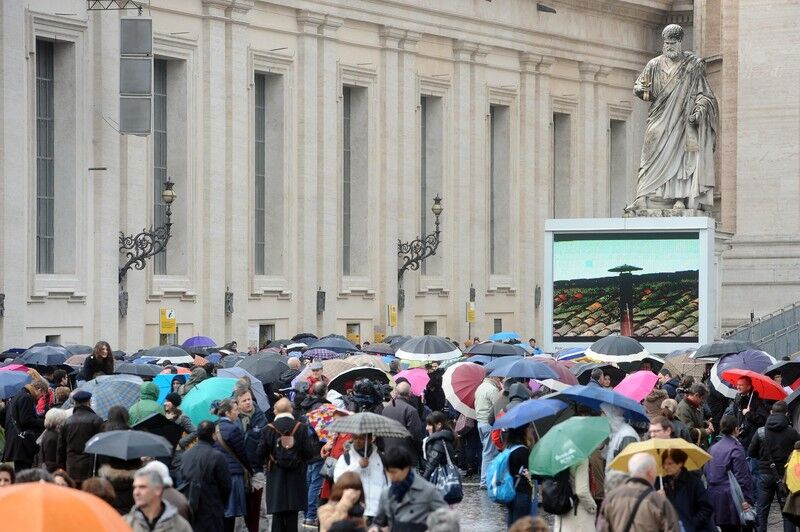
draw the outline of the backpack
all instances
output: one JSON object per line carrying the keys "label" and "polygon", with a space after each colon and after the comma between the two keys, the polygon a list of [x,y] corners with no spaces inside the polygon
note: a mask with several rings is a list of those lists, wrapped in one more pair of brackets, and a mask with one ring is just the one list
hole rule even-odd
{"label": "backpack", "polygon": [[570,469],[565,469],[554,476],[544,478],[541,483],[542,505],[543,509],[547,512],[554,515],[563,515],[574,509],[577,514],[577,498],[573,492],[570,480]]}
{"label": "backpack", "polygon": [[274,464],[284,468],[293,468],[299,466],[301,461],[295,448],[296,439],[294,435],[302,423],[296,422],[290,433],[286,434],[280,432],[271,422],[268,426],[277,433],[279,437],[275,439],[275,444],[270,455],[269,464],[270,468]]}
{"label": "backpack", "polygon": [[515,445],[504,450],[497,455],[489,465],[486,475],[487,494],[493,502],[504,504],[508,504],[512,502],[516,496],[516,485],[513,477],[509,469],[509,460],[511,452],[518,448],[522,447],[522,445]]}

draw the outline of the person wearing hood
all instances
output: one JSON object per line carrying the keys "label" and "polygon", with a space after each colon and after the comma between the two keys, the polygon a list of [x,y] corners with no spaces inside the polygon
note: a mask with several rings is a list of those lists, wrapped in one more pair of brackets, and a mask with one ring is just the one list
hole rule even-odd
{"label": "person wearing hood", "polygon": [[133,426],[156,413],[165,415],[164,409],[157,401],[160,391],[157,385],[152,382],[146,382],[141,385],[140,392],[140,400],[133,404],[128,410],[130,426]]}
{"label": "person wearing hood", "polygon": [[426,430],[429,435],[423,441],[423,455],[425,462],[425,468],[423,474],[424,479],[430,481],[434,471],[441,466],[445,466],[452,461],[455,455],[455,451],[453,445],[455,441],[455,437],[447,418],[441,411],[435,411],[426,418]]}
{"label": "person wearing hood", "polygon": [[624,420],[623,411],[618,407],[604,403],[599,406],[607,418],[611,427],[611,432],[606,454],[606,469],[608,470],[612,461],[628,444],[640,441],[638,433]]}
{"label": "person wearing hood", "polygon": [[656,416],[661,415],[661,405],[663,401],[669,399],[668,391],[662,388],[656,387],[644,398],[644,405],[647,416],[651,419]]}
{"label": "person wearing hood", "polygon": [[658,381],[662,389],[665,390],[670,399],[676,399],[677,391],[680,385],[680,379],[673,377],[671,371],[667,368],[662,368],[658,375]]}
{"label": "person wearing hood", "polygon": [[[786,401],[777,401],[773,406],[764,426],[756,430],[748,449],[748,455],[752,458],[757,458],[759,471],[756,488],[757,498],[758,532],[766,532],[768,525],[769,511],[782,479],[787,462],[794,449],[794,445],[800,438],[796,430],[790,427],[787,415],[788,407]],[[797,530],[793,524],[784,518],[783,527],[785,532]],[[778,493],[779,504],[782,508],[784,502]]]}
{"label": "person wearing hood", "polygon": [[201,368],[196,368],[191,371],[188,381],[184,384],[179,387],[178,392],[181,396],[185,396],[195,386],[204,380],[208,379],[208,375],[205,369]]}
{"label": "person wearing hood", "polygon": [[[507,389],[501,393],[507,396],[508,400],[507,404],[496,414],[495,421],[504,416],[508,411],[525,401],[531,398],[531,390],[523,383],[516,382],[509,385]],[[505,446],[503,439],[503,429],[494,429],[491,434],[491,438],[496,448],[500,451],[504,450]]]}

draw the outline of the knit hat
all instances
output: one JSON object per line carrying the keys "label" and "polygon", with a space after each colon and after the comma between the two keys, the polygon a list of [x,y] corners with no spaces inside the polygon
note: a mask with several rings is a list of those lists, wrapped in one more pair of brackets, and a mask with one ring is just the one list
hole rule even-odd
{"label": "knit hat", "polygon": [[179,407],[181,404],[182,400],[181,396],[177,393],[172,392],[172,393],[167,394],[165,398],[165,401],[169,401],[174,407]]}
{"label": "knit hat", "polygon": [[173,481],[169,473],[168,467],[163,463],[157,460],[153,460],[141,468],[140,471],[152,471],[158,473],[161,477],[163,483],[165,487],[173,487]]}

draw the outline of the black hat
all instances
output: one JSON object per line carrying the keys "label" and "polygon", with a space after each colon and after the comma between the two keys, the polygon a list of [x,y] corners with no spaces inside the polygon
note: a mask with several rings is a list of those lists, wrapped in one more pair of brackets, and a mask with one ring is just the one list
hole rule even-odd
{"label": "black hat", "polygon": [[167,394],[164,401],[168,401],[173,404],[172,405],[176,407],[180,406],[180,405],[182,401],[182,397],[177,393],[172,392],[172,393]]}
{"label": "black hat", "polygon": [[85,402],[91,400],[92,395],[89,391],[83,390],[77,390],[73,395],[74,401],[79,402]]}

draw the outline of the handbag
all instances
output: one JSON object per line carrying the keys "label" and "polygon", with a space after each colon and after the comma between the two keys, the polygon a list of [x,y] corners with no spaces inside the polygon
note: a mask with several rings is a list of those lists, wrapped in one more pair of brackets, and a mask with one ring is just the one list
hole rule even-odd
{"label": "handbag", "polygon": [[333,480],[334,472],[338,459],[328,455],[325,459],[321,467],[320,472],[320,476],[327,479]]}
{"label": "handbag", "polygon": [[448,452],[446,443],[442,442],[444,447],[447,463],[439,466],[434,470],[431,476],[430,481],[442,494],[445,501],[449,504],[455,504],[463,501],[463,489],[460,474],[458,470],[453,464]]}
{"label": "handbag", "polygon": [[243,471],[245,490],[246,492],[253,491],[250,472],[239,459],[235,452],[227,444],[221,434],[219,426],[218,424],[215,431],[215,438],[225,452],[229,455],[236,461]]}
{"label": "handbag", "polygon": [[458,436],[463,436],[475,428],[476,424],[475,420],[464,415],[465,414],[460,414],[456,422],[454,430]]}

